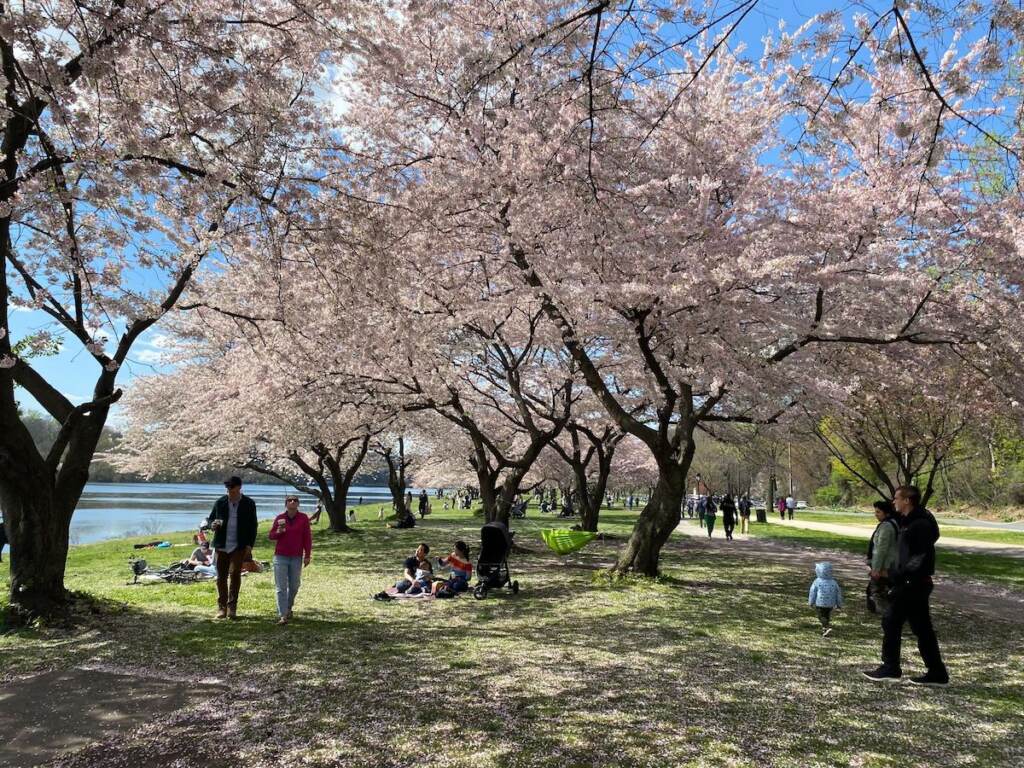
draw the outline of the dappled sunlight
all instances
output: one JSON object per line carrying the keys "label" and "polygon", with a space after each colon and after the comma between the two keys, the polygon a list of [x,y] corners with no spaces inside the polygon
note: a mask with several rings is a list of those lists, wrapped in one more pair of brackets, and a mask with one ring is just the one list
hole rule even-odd
{"label": "dappled sunlight", "polygon": [[[807,554],[768,560],[742,548],[710,548],[690,538],[673,539],[666,548],[662,578],[609,580],[607,570],[621,541],[594,541],[583,551],[561,559],[540,545],[533,520],[518,527],[517,540],[530,551],[511,557],[510,567],[523,586],[522,593],[403,603],[374,603],[369,596],[399,576],[402,558],[423,540],[439,555],[457,537],[475,548],[479,521],[454,512],[413,531],[386,531],[369,525],[354,535],[316,535],[313,564],[305,573],[292,625],[273,625],[273,581],[269,572],[244,578],[237,622],[213,622],[214,585],[125,587],[122,546],[113,542],[75,551],[69,571],[88,577],[79,583],[113,604],[103,629],[58,638],[44,633],[0,640],[6,676],[85,663],[170,676],[202,674],[241,686],[240,696],[219,697],[176,715],[171,725],[145,725],[129,739],[110,740],[62,762],[67,768],[99,764],[100,756],[127,760],[142,745],[165,753],[215,726],[229,735],[223,749],[256,767],[291,760],[314,766],[400,766],[437,760],[453,766],[683,765],[712,766],[904,765],[1013,765],[1024,732],[1019,717],[1024,667],[1014,624],[987,620],[981,642],[976,617],[944,605],[936,609],[936,621],[955,683],[943,692],[901,685],[880,689],[860,679],[859,670],[875,665],[881,633],[860,602],[859,583],[846,583],[848,607],[836,615],[834,635],[822,639],[813,611],[806,608]],[[905,645],[908,671],[918,665],[910,636]],[[612,532],[624,531],[628,518],[608,525]]]}

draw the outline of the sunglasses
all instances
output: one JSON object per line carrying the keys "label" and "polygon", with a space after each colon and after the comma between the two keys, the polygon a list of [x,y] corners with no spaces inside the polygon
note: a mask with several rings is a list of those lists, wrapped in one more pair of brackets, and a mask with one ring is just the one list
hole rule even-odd
{"label": "sunglasses", "polygon": [[285,501],[287,502],[296,501],[294,502],[299,502],[299,498],[297,497],[286,497]]}

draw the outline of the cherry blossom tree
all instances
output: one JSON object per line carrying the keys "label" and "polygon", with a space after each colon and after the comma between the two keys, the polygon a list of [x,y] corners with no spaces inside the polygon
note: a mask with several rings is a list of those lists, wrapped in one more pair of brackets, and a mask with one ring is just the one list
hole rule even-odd
{"label": "cherry blossom tree", "polygon": [[217,359],[206,358],[201,364],[182,365],[170,373],[134,380],[123,402],[128,423],[117,453],[110,457],[120,469],[148,475],[163,471],[231,466],[266,474],[322,501],[333,532],[348,532],[346,513],[348,490],[366,458],[372,437],[388,422],[380,414],[334,403],[303,386],[304,382],[275,367],[270,359],[256,357],[249,348],[240,347]]}
{"label": "cherry blossom tree", "polygon": [[[0,62],[4,87],[0,243],[0,495],[11,540],[11,606],[25,615],[52,613],[68,601],[63,582],[70,520],[88,476],[89,464],[112,404],[121,396],[115,382],[136,341],[177,303],[204,261],[231,257],[232,247],[273,218],[296,214],[309,192],[310,172],[326,142],[313,140],[323,123],[318,94],[344,49],[334,43],[344,21],[341,4],[284,2],[260,0],[241,6],[233,2],[112,2],[90,4],[58,0],[43,4],[4,5],[0,12]],[[10,311],[27,306],[47,314],[67,344],[81,345],[80,374],[95,381],[90,400],[76,407],[26,359],[13,352],[20,340],[11,336]],[[16,411],[14,384],[24,388],[62,427],[48,455],[40,454]]]}
{"label": "cherry blossom tree", "polygon": [[[508,3],[482,10],[474,4],[420,2],[375,29],[352,119],[363,142],[394,181],[390,199],[407,214],[403,244],[427,239],[442,264],[470,253],[494,274],[536,302],[557,330],[562,347],[618,428],[646,444],[659,468],[659,481],[615,567],[655,575],[661,548],[676,525],[699,426],[727,423],[770,423],[792,408],[803,392],[842,394],[847,383],[824,376],[819,362],[832,347],[949,344],[965,348],[977,341],[978,294],[1003,289],[1020,275],[1006,270],[1018,253],[1011,222],[1020,201],[985,200],[972,193],[972,169],[956,161],[969,151],[985,106],[971,101],[969,73],[985,74],[980,46],[944,57],[935,70],[967,91],[953,104],[913,54],[904,18],[891,13],[874,25],[856,19],[858,59],[835,84],[817,75],[845,33],[836,14],[769,41],[759,60],[729,50],[723,43],[745,10],[728,19],[696,12],[691,4]],[[643,411],[633,415],[618,393],[624,380],[631,403],[642,392]]]}
{"label": "cherry blossom tree", "polygon": [[599,404],[591,398],[589,402],[585,400],[577,403],[560,439],[553,441],[551,447],[566,463],[571,470],[583,531],[597,531],[601,506],[605,501],[617,447],[626,435],[610,421]]}

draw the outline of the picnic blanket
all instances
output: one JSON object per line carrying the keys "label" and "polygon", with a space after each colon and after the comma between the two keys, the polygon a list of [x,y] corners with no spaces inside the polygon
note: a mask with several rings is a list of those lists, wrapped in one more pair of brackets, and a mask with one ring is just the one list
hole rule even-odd
{"label": "picnic blanket", "polygon": [[385,590],[386,594],[390,597],[397,599],[410,600],[430,600],[437,599],[429,592],[422,592],[412,595],[400,592],[393,586]]}
{"label": "picnic blanket", "polygon": [[593,532],[559,529],[541,529],[541,535],[546,544],[557,554],[564,555],[580,550],[593,540],[597,534]]}

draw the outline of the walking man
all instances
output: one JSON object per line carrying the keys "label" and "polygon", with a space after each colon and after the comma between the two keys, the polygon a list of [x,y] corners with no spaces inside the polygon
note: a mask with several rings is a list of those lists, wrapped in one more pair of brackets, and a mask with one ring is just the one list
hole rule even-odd
{"label": "walking man", "polygon": [[740,500],[738,505],[739,509],[741,528],[741,534],[746,534],[749,532],[750,516],[752,505],[748,495],[745,494]]}
{"label": "walking man", "polygon": [[793,521],[794,517],[794,513],[796,506],[796,500],[791,494],[785,498],[785,508],[788,514],[788,519]]}
{"label": "walking man", "polygon": [[863,673],[868,679],[876,681],[895,681],[901,678],[901,646],[903,625],[908,622],[918,641],[918,649],[927,669],[926,675],[912,678],[910,682],[920,685],[946,686],[949,679],[929,613],[929,600],[933,587],[932,578],[935,566],[935,543],[940,536],[937,522],[931,513],[921,506],[920,490],[915,486],[903,486],[896,490],[893,503],[900,517],[897,544],[896,564],[890,572],[890,602],[883,615],[882,664],[875,670]]}
{"label": "walking man", "polygon": [[237,476],[232,476],[224,482],[227,494],[219,498],[214,504],[206,523],[214,530],[213,547],[217,551],[216,560],[218,599],[217,619],[235,619],[237,614],[237,603],[241,580],[242,563],[250,560],[257,533],[257,517],[255,501],[242,494],[242,480]]}

